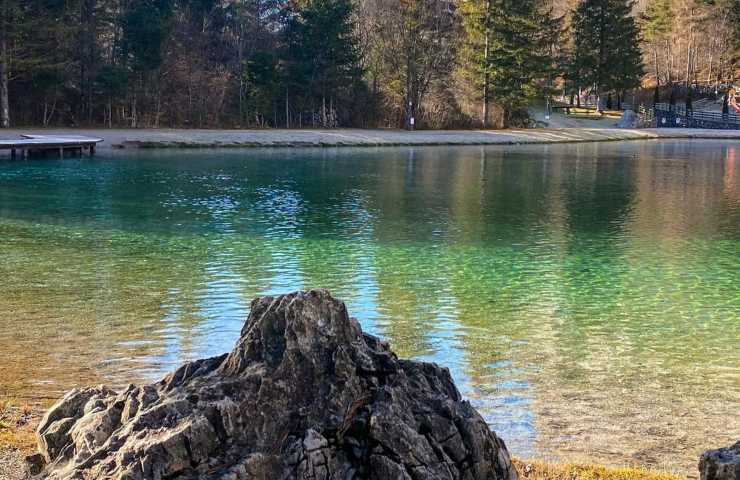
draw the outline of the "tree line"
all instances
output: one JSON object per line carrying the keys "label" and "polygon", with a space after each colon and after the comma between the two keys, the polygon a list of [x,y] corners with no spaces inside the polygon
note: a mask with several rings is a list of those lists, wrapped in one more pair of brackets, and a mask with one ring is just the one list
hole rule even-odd
{"label": "tree line", "polygon": [[[663,85],[680,79],[680,57],[686,54],[686,82],[701,78],[732,80],[734,74],[738,29],[736,0],[651,0],[647,6],[637,7],[629,0],[580,0],[572,4],[547,0],[0,0],[0,125],[43,125],[153,127],[384,127],[437,128],[522,125],[527,122],[526,108],[556,92],[578,98],[585,92],[620,95],[642,84],[646,66]],[[721,32],[720,36],[702,35],[702,31]]]}
{"label": "tree line", "polygon": [[699,85],[713,87],[726,86],[735,80],[740,52],[740,0],[649,0],[640,16],[644,41],[643,47],[646,65],[651,77],[657,85],[663,86],[679,84],[684,86]]}

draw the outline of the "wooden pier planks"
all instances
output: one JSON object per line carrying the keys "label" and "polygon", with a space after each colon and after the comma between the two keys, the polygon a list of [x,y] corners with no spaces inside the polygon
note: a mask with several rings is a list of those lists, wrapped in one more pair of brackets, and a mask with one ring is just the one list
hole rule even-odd
{"label": "wooden pier planks", "polygon": [[11,158],[16,158],[19,152],[21,157],[27,156],[31,153],[39,152],[58,151],[61,159],[66,151],[74,151],[82,155],[83,149],[88,149],[90,156],[95,153],[96,144],[103,141],[102,139],[76,135],[32,135],[21,135],[22,139],[0,139],[0,150],[10,150],[11,154]]}

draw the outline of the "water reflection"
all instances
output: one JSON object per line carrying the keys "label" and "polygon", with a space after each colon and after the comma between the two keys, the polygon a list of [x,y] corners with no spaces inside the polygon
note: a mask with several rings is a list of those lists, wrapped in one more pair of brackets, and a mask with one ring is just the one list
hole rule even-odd
{"label": "water reflection", "polygon": [[692,472],[699,450],[740,437],[740,267],[740,160],[734,143],[658,142],[503,148],[343,149],[128,153],[81,160],[0,163],[0,394],[48,399],[75,385],[94,382],[120,383],[156,378],[182,361],[230,350],[254,296],[322,285],[344,300],[366,329],[389,339],[399,354],[439,362],[449,366],[461,389],[519,455],[648,464]]}

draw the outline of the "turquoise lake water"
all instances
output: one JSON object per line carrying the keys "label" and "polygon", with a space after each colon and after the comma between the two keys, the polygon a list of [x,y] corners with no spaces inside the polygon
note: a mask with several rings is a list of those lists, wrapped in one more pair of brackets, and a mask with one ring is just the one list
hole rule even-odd
{"label": "turquoise lake water", "polygon": [[519,456],[559,459],[590,459],[612,464],[634,463],[693,473],[699,452],[740,437],[740,143],[682,141],[503,147],[374,148],[102,152],[93,159],[0,161],[0,396],[48,401],[75,385],[153,380],[184,361],[231,350],[254,296],[322,286],[344,301],[366,330],[388,339],[398,354],[448,365],[461,390]]}

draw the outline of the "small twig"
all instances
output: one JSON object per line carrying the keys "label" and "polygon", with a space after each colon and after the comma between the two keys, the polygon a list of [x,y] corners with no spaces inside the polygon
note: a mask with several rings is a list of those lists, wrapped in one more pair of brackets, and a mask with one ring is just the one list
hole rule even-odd
{"label": "small twig", "polygon": [[341,426],[338,431],[338,437],[341,439],[350,427],[358,411],[362,408],[368,403],[372,396],[368,394],[364,396],[357,399],[350,404],[346,412]]}

